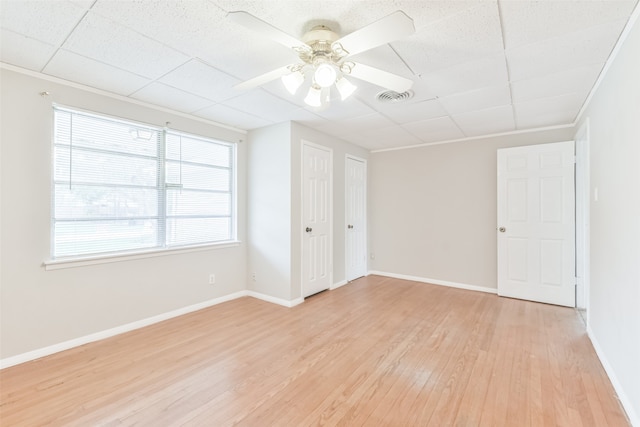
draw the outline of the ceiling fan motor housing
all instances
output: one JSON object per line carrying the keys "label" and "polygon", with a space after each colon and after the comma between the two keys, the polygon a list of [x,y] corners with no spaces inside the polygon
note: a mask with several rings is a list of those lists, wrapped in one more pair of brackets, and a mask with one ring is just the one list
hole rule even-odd
{"label": "ceiling fan motor housing", "polygon": [[333,43],[339,39],[339,35],[326,26],[322,25],[318,25],[313,28],[303,36],[302,40],[310,49],[299,53],[300,59],[309,64],[318,65],[319,63],[328,62],[336,64],[345,55],[340,51],[333,48]]}

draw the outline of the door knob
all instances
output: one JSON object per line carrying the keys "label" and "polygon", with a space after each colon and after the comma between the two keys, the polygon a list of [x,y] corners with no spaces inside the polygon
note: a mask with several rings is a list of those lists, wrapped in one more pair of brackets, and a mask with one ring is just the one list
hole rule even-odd
{"label": "door knob", "polygon": [[506,232],[506,228],[505,227],[501,227],[500,226],[499,231],[502,233]]}
{"label": "door knob", "polygon": [[352,225],[348,225],[348,229],[352,229],[355,227]]}
{"label": "door knob", "polygon": [[305,231],[308,233],[312,231],[312,228],[308,227],[307,226]]}

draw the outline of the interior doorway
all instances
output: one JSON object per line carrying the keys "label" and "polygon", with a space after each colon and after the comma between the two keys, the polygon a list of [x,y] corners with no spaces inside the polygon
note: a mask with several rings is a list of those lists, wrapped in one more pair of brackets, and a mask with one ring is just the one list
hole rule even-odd
{"label": "interior doorway", "polygon": [[575,154],[573,141],[498,149],[498,295],[572,307],[576,304],[575,281]]}
{"label": "interior doorway", "polygon": [[332,202],[332,151],[327,148],[304,141],[302,148],[302,216],[302,296],[307,297],[330,288],[332,280],[332,217],[333,213]]}
{"label": "interior doorway", "polygon": [[366,160],[347,155],[346,159],[345,176],[345,248],[346,258],[345,262],[346,270],[346,280],[351,281],[366,275],[367,271],[366,242],[367,229],[366,216]]}
{"label": "interior doorway", "polygon": [[590,241],[590,160],[589,156],[590,142],[590,128],[589,119],[587,118],[584,123],[578,130],[576,134],[576,180],[575,184],[576,188],[576,278],[577,282],[576,291],[576,306],[581,312],[586,322],[588,312],[589,290]]}

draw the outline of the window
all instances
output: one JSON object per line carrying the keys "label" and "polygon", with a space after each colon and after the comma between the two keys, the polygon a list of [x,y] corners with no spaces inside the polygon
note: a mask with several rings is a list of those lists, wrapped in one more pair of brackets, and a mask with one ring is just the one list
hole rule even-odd
{"label": "window", "polygon": [[233,144],[151,126],[55,107],[54,112],[54,145],[52,207],[52,258],[71,257],[162,249],[229,241],[235,240],[234,182],[235,148]]}

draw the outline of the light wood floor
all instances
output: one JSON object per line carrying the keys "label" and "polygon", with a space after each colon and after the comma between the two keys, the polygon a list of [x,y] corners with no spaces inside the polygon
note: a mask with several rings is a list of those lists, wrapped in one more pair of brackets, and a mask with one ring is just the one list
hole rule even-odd
{"label": "light wood floor", "polygon": [[1,371],[1,426],[226,426],[310,426],[314,425],[383,426],[628,426],[611,386],[593,350],[577,313],[571,309],[502,298],[493,295],[372,276],[315,296],[294,308],[285,308],[247,297]]}

